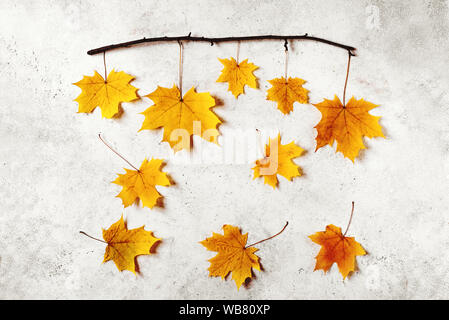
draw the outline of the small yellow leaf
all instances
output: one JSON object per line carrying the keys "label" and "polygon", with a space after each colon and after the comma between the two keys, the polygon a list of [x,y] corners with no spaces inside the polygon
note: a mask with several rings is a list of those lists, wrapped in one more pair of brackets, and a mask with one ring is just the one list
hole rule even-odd
{"label": "small yellow leaf", "polygon": [[293,78],[289,77],[287,81],[284,77],[277,78],[268,81],[272,86],[267,92],[267,100],[276,101],[278,109],[285,114],[290,113],[293,109],[293,103],[298,102],[303,104],[308,103],[308,90],[301,86],[306,82],[302,79],[298,78]]}
{"label": "small yellow leaf", "polygon": [[126,173],[124,174],[118,174],[118,177],[113,183],[123,186],[122,191],[116,196],[121,198],[124,206],[127,207],[135,202],[138,198],[141,200],[143,207],[153,208],[157,204],[157,200],[162,197],[156,189],[155,185],[168,186],[171,184],[166,174],[159,169],[163,163],[163,159],[153,159],[149,162],[146,158],[142,163],[138,171],[134,170],[125,169]]}
{"label": "small yellow leaf", "polygon": [[110,226],[107,230],[103,229],[103,238],[108,244],[106,248],[103,263],[108,261],[113,260],[119,271],[128,270],[136,274],[135,257],[139,255],[151,255],[150,251],[154,244],[161,240],[154,237],[151,231],[144,230],[144,226],[134,229],[128,230],[122,216],[119,220]]}
{"label": "small yellow leaf", "polygon": [[252,277],[252,267],[260,271],[259,257],[254,254],[258,249],[253,247],[246,247],[248,235],[247,233],[242,235],[238,227],[227,225],[223,225],[224,235],[213,233],[212,237],[207,238],[200,243],[210,251],[219,252],[216,256],[209,260],[211,264],[208,269],[210,278],[220,276],[223,280],[232,271],[232,278],[235,282],[238,289],[244,283],[246,279]]}
{"label": "small yellow leaf", "polygon": [[238,64],[235,59],[231,57],[231,59],[218,59],[224,66],[220,76],[216,81],[219,82],[228,82],[228,91],[231,91],[233,95],[237,98],[240,94],[244,93],[244,86],[247,85],[252,88],[257,89],[257,82],[256,78],[253,73],[253,71],[259,68],[252,63],[247,63],[248,59],[243,61]]}
{"label": "small yellow leaf", "polygon": [[293,177],[301,176],[301,172],[300,167],[293,162],[292,159],[301,156],[304,150],[293,142],[282,146],[280,134],[278,134],[278,137],[274,139],[269,139],[269,144],[265,146],[265,158],[256,161],[256,166],[252,168],[254,171],[254,179],[264,175],[264,184],[269,184],[275,189],[278,184],[277,174],[282,176],[291,181]]}
{"label": "small yellow leaf", "polygon": [[116,72],[112,70],[107,77],[106,82],[104,79],[97,71],[94,72],[94,76],[84,76],[82,80],[74,84],[82,89],[81,93],[75,100],[79,105],[78,113],[91,113],[97,106],[100,107],[102,113],[102,117],[111,118],[119,113],[119,105],[123,102],[130,102],[139,99],[136,93],[138,89],[129,84],[134,78],[134,77],[122,71],[120,72]]}
{"label": "small yellow leaf", "polygon": [[316,150],[328,144],[332,146],[335,140],[337,143],[337,151],[342,153],[353,162],[358,155],[360,150],[365,148],[362,138],[366,136],[370,138],[377,137],[385,137],[378,122],[380,118],[369,114],[369,111],[379,106],[362,99],[356,100],[353,96],[350,100],[344,107],[339,98],[335,95],[334,100],[329,100],[325,98],[323,102],[313,105],[321,112],[322,116],[320,121],[315,127],[318,132],[316,139],[317,143]]}
{"label": "small yellow leaf", "polygon": [[194,134],[199,136],[207,141],[217,143],[217,138],[219,134],[217,127],[221,122],[214,112],[210,109],[215,106],[215,99],[207,92],[197,93],[193,87],[181,98],[181,94],[176,84],[171,89],[158,86],[156,90],[146,96],[155,103],[142,113],[146,117],[140,130],[147,130],[164,127],[163,141],[167,141],[175,152],[185,149],[190,150],[190,137]]}
{"label": "small yellow leaf", "polygon": [[333,263],[337,263],[338,268],[344,279],[355,269],[355,257],[359,255],[365,255],[366,253],[362,246],[352,237],[346,237],[341,233],[341,228],[331,225],[326,226],[325,232],[318,232],[308,237],[312,240],[312,241],[322,246],[316,258],[316,265],[314,271],[321,269],[326,273],[331,267]]}

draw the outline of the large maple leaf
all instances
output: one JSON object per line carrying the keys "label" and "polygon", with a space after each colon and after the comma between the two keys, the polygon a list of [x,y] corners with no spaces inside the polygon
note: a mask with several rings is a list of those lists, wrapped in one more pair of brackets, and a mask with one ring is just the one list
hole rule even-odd
{"label": "large maple leaf", "polygon": [[118,72],[112,70],[108,75],[106,80],[96,71],[94,72],[94,76],[83,76],[83,79],[74,84],[82,89],[81,93],[75,100],[79,105],[78,113],[91,113],[97,106],[101,108],[102,117],[111,118],[119,113],[119,107],[122,102],[130,102],[140,98],[136,94],[138,89],[129,84],[134,78],[134,77],[122,71]]}
{"label": "large maple leaf", "polygon": [[246,279],[252,277],[252,267],[260,271],[259,257],[254,254],[258,249],[254,247],[246,247],[248,233],[242,235],[238,227],[227,225],[223,226],[224,235],[213,233],[213,236],[208,238],[200,242],[207,250],[218,252],[216,256],[209,260],[211,264],[209,268],[208,267],[210,277],[220,276],[223,280],[232,271],[232,278],[235,282],[238,289],[244,283]]}
{"label": "large maple leaf", "polygon": [[314,271],[320,269],[324,270],[325,273],[330,269],[333,263],[337,263],[338,268],[344,279],[355,269],[355,257],[359,255],[365,255],[366,253],[362,246],[352,237],[346,237],[341,233],[341,228],[331,225],[326,226],[325,232],[318,232],[308,237],[314,242],[322,246],[316,258],[316,265]]}
{"label": "large maple leaf", "polygon": [[204,139],[216,143],[218,134],[217,125],[222,123],[215,113],[210,109],[215,106],[215,99],[207,92],[197,93],[193,87],[181,98],[181,94],[176,84],[172,88],[166,88],[158,86],[155,91],[146,96],[155,103],[143,112],[145,119],[140,130],[151,129],[164,128],[163,141],[168,142],[175,152],[184,149],[190,150],[190,137],[194,134],[198,135]]}
{"label": "large maple leaf", "polygon": [[379,106],[362,99],[356,100],[353,96],[344,107],[339,98],[335,95],[334,100],[329,100],[325,98],[323,102],[313,105],[321,112],[322,116],[320,121],[315,127],[318,132],[316,139],[317,143],[316,150],[328,144],[332,146],[335,140],[337,143],[337,152],[342,152],[344,156],[354,161],[361,149],[365,149],[362,138],[366,136],[370,138],[377,137],[385,137],[382,132],[382,129],[378,122],[380,118],[369,114],[369,111]]}
{"label": "large maple leaf", "polygon": [[305,82],[305,80],[298,78],[293,78],[289,77],[287,81],[284,77],[276,78],[268,81],[272,86],[267,92],[267,100],[276,101],[278,109],[285,114],[290,113],[293,109],[293,103],[298,102],[303,104],[308,103],[308,90],[302,87]]}
{"label": "large maple leaf", "polygon": [[291,181],[293,177],[301,176],[301,172],[300,167],[293,162],[292,159],[301,156],[304,151],[305,150],[298,146],[292,141],[291,143],[284,145],[281,144],[281,138],[279,133],[276,139],[269,139],[269,144],[265,146],[265,157],[256,161],[256,166],[252,168],[254,171],[254,179],[263,176],[264,178],[264,184],[268,184],[274,188],[278,185],[277,173],[282,176]]}
{"label": "large maple leaf", "polygon": [[124,206],[127,207],[135,202],[139,198],[142,203],[143,207],[153,208],[157,204],[157,200],[162,197],[157,190],[155,186],[157,185],[164,186],[168,186],[171,184],[166,173],[162,172],[160,169],[163,163],[163,159],[151,159],[151,161],[145,159],[142,163],[138,171],[125,168],[126,174],[118,174],[117,179],[113,183],[123,186],[122,191],[116,196],[121,198]]}
{"label": "large maple leaf", "polygon": [[232,56],[231,59],[218,59],[224,66],[224,67],[219,77],[216,81],[219,82],[228,82],[228,91],[231,91],[233,95],[237,98],[240,94],[244,93],[244,86],[247,85],[252,88],[257,89],[257,82],[256,78],[253,73],[253,71],[259,68],[252,63],[247,63],[248,59],[245,60],[239,63],[238,64]]}
{"label": "large maple leaf", "polygon": [[119,220],[110,226],[107,230],[103,229],[103,238],[108,244],[106,248],[103,263],[108,261],[113,260],[119,271],[128,270],[136,274],[135,257],[139,255],[150,255],[152,251],[150,251],[154,244],[161,240],[154,237],[151,231],[144,230],[144,226],[134,229],[128,230],[122,216]]}

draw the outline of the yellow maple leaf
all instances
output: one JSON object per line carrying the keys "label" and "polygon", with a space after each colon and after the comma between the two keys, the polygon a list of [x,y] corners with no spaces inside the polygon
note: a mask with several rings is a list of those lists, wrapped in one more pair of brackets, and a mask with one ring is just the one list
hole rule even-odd
{"label": "yellow maple leaf", "polygon": [[121,198],[124,206],[127,207],[135,202],[138,198],[141,200],[143,207],[153,208],[156,204],[158,199],[162,197],[157,190],[155,186],[157,185],[164,186],[168,186],[171,184],[166,173],[162,172],[160,169],[163,163],[163,159],[151,159],[151,161],[145,159],[142,163],[138,171],[125,168],[126,174],[119,174],[116,180],[111,183],[114,183],[123,186],[122,191],[116,196]]}
{"label": "yellow maple leaf", "polygon": [[285,114],[290,113],[293,109],[293,103],[298,102],[303,104],[308,103],[308,90],[302,87],[305,82],[305,80],[298,78],[293,78],[289,77],[287,81],[284,77],[276,78],[268,81],[272,86],[267,92],[267,100],[276,101],[278,109]]}
{"label": "yellow maple leaf", "polygon": [[175,84],[172,88],[166,88],[158,86],[156,90],[146,96],[155,103],[142,113],[146,117],[140,130],[151,129],[164,128],[163,141],[167,141],[175,152],[184,149],[190,150],[190,137],[194,134],[199,136],[208,141],[216,143],[219,133],[216,126],[222,122],[211,109],[215,104],[215,99],[207,92],[197,93],[193,87],[181,98],[181,93]]}
{"label": "yellow maple leaf", "polygon": [[94,72],[94,76],[83,76],[83,79],[74,84],[82,89],[81,93],[75,100],[79,105],[78,113],[91,113],[97,106],[100,107],[102,113],[102,117],[111,118],[119,113],[119,107],[122,102],[130,102],[140,98],[136,94],[138,89],[129,84],[134,78],[134,77],[122,71],[118,72],[112,70],[108,75],[106,80],[96,71]]}
{"label": "yellow maple leaf", "polygon": [[248,233],[242,235],[238,227],[227,225],[223,226],[224,235],[213,233],[212,237],[207,238],[200,243],[210,251],[219,252],[216,256],[209,260],[208,260],[211,264],[208,269],[210,278],[219,276],[223,279],[230,273],[232,272],[232,278],[235,282],[238,289],[244,283],[246,279],[252,277],[252,267],[260,271],[259,257],[254,254],[258,249],[253,247],[246,247]]}
{"label": "yellow maple leaf", "polygon": [[359,255],[365,255],[366,253],[362,246],[352,237],[346,237],[341,233],[341,228],[331,225],[326,226],[325,232],[318,232],[308,237],[312,240],[312,241],[322,246],[316,258],[316,265],[314,271],[321,269],[326,273],[331,267],[333,263],[337,263],[338,268],[344,279],[355,269],[355,257]]}
{"label": "yellow maple leaf", "polygon": [[298,146],[292,141],[291,143],[284,145],[281,144],[281,138],[279,133],[278,137],[273,139],[269,138],[269,144],[265,146],[265,158],[256,161],[256,166],[252,168],[254,171],[254,179],[264,175],[264,184],[269,184],[275,189],[278,183],[277,174],[282,176],[291,181],[293,177],[301,176],[301,172],[300,167],[293,162],[292,159],[301,156],[304,151],[305,150]]}
{"label": "yellow maple leaf", "polygon": [[337,152],[342,152],[344,156],[354,161],[361,149],[365,149],[362,138],[366,136],[370,138],[377,137],[385,137],[382,132],[382,129],[378,122],[380,118],[372,115],[367,112],[379,106],[362,99],[356,100],[353,96],[350,100],[344,107],[339,98],[335,95],[334,100],[329,100],[325,98],[323,102],[313,105],[321,112],[322,116],[320,121],[315,127],[318,132],[316,139],[317,143],[316,150],[328,144],[332,146],[335,140],[337,143]]}
{"label": "yellow maple leaf", "polygon": [[253,73],[253,71],[259,68],[252,63],[247,63],[248,59],[244,60],[238,64],[232,56],[231,59],[218,59],[224,66],[224,67],[219,77],[216,81],[219,82],[228,82],[228,91],[232,92],[236,99],[240,94],[244,93],[244,86],[247,85],[252,88],[257,89],[257,82],[256,78]]}
{"label": "yellow maple leaf", "polygon": [[150,255],[152,251],[150,251],[154,244],[162,240],[154,237],[151,231],[144,230],[144,226],[134,229],[128,230],[122,216],[119,220],[110,226],[107,230],[103,229],[103,238],[108,244],[106,248],[103,263],[108,261],[113,260],[119,271],[128,270],[136,274],[135,257],[139,255]]}

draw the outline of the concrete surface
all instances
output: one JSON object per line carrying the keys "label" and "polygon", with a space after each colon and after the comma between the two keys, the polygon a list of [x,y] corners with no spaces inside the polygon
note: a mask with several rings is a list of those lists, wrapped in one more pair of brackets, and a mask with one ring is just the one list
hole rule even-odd
{"label": "concrete surface", "polygon": [[[449,299],[449,251],[448,196],[449,184],[448,1],[218,1],[5,1],[0,2],[0,293],[1,299],[91,299],[201,299],[315,299]],[[241,43],[240,55],[261,67],[256,72],[261,90],[250,89],[236,101],[224,83],[215,83],[222,67],[217,58],[235,56],[236,44],[185,43],[184,88],[196,87],[198,91],[209,91],[223,103],[214,110],[225,122],[219,129],[223,137],[236,135],[239,130],[281,131],[283,142],[295,141],[308,152],[296,161],[306,174],[290,183],[281,177],[279,189],[274,191],[259,180],[252,180],[251,155],[244,161],[215,162],[208,159],[221,148],[194,140],[207,159],[202,161],[177,161],[166,142],[161,144],[162,130],[138,132],[144,118],[139,114],[151,104],[147,98],[123,105],[124,113],[119,120],[102,119],[99,108],[92,114],[77,114],[75,99],[80,91],[73,83],[96,70],[103,73],[102,55],[87,56],[87,49],[143,37],[188,34],[218,36],[265,34],[298,34],[307,33],[358,47],[358,57],[353,58],[347,94],[382,105],[371,113],[379,116],[388,139],[365,139],[367,149],[354,164],[328,146],[315,153],[314,128],[321,115],[313,106],[296,104],[293,114],[284,117],[265,97],[269,79],[282,75],[284,67],[283,41]],[[232,279],[208,278],[208,260],[214,255],[197,243],[228,224],[239,225],[252,243],[279,231],[287,219],[291,223],[283,234],[258,246],[263,269],[248,286],[237,291]],[[347,52],[316,42],[292,42],[288,74],[306,79],[312,103],[341,94],[344,81]],[[98,132],[133,163],[138,164],[146,157],[161,157],[168,160],[165,168],[177,185],[160,189],[166,207],[152,210],[135,206],[124,209],[117,195],[121,187],[110,183],[127,165],[97,139]],[[171,86],[178,78],[178,44],[145,45],[106,53],[107,66],[136,76],[134,83],[142,97],[160,86]],[[77,233],[81,230],[101,238],[101,228],[108,228],[123,212],[131,229],[145,224],[162,242],[155,255],[138,257],[141,275],[118,271],[112,262],[101,264],[105,245]],[[335,265],[328,274],[313,270],[318,247],[306,237],[331,223],[346,228],[352,199],[356,207],[349,235],[354,236],[370,254],[357,259],[359,271],[344,282]]]}

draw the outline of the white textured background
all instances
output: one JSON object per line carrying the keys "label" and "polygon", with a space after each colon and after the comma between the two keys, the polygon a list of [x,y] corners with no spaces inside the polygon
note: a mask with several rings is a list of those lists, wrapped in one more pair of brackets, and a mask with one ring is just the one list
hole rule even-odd
{"label": "white textured background", "polygon": [[[177,298],[248,299],[449,298],[448,248],[449,132],[448,56],[449,2],[441,1],[244,1],[2,1],[0,10],[0,298],[61,298],[168,299]],[[259,180],[252,180],[251,164],[177,164],[170,160],[165,168],[177,185],[159,189],[165,197],[165,208],[151,209],[134,206],[124,209],[116,196],[121,187],[110,183],[126,164],[101,144],[96,135],[100,133],[133,163],[138,164],[147,156],[171,158],[171,151],[167,143],[159,144],[163,130],[139,132],[143,117],[140,113],[150,105],[149,99],[123,105],[124,115],[118,120],[102,119],[99,108],[92,114],[78,114],[74,100],[81,90],[71,84],[97,69],[102,74],[102,55],[87,56],[87,49],[144,37],[188,34],[214,36],[269,34],[311,34],[358,47],[358,56],[352,60],[348,94],[382,105],[371,113],[382,116],[381,124],[388,139],[364,139],[368,149],[353,163],[327,146],[314,153],[316,129],[321,114],[312,106],[296,104],[293,114],[285,116],[265,97],[269,79],[283,74],[283,43],[274,41],[242,43],[240,55],[261,67],[256,72],[261,90],[250,89],[236,101],[225,84],[215,83],[222,67],[216,57],[226,58],[235,54],[236,44],[185,43],[184,88],[196,87],[198,91],[209,91],[224,102],[214,110],[225,122],[219,129],[224,137],[238,129],[268,128],[281,131],[284,143],[294,140],[309,152],[296,160],[306,174],[290,183],[281,177],[279,189],[274,191]],[[287,219],[291,224],[281,236],[258,246],[263,268],[247,288],[236,289],[234,281],[208,277],[208,259],[214,255],[197,243],[226,224],[239,225],[252,243],[277,232]],[[347,53],[343,50],[318,43],[304,41],[292,43],[289,74],[306,79],[312,103],[343,92]],[[108,66],[133,75],[141,97],[159,86],[170,86],[177,80],[178,44],[145,45],[106,54]],[[123,212],[131,229],[144,224],[163,240],[155,255],[138,257],[141,273],[137,278],[131,272],[118,272],[113,262],[101,264],[105,245],[78,234],[79,229],[101,238],[101,230],[116,221]],[[332,223],[345,228],[353,199],[357,206],[349,233],[364,246],[370,255],[357,258],[359,271],[344,282],[335,265],[327,275],[313,270],[318,247],[306,237]],[[205,146],[210,154],[217,151],[216,146]]]}

